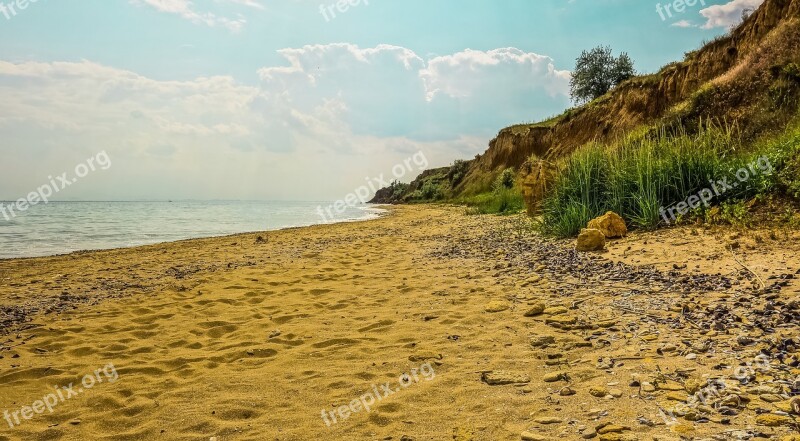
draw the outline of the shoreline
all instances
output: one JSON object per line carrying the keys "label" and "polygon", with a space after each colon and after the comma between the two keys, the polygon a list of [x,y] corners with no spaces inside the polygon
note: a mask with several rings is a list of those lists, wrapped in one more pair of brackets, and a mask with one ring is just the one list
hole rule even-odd
{"label": "shoreline", "polygon": [[[288,233],[320,228],[334,228],[339,225],[357,224],[377,221],[392,216],[392,206],[384,206],[375,216],[302,226],[288,227],[271,230],[237,233],[228,235],[194,238],[128,247],[91,250],[81,250],[68,253],[45,256],[0,259],[0,335],[7,334],[17,327],[28,322],[31,316],[37,315],[41,312],[64,311],[81,304],[93,304],[109,298],[115,299],[125,296],[141,294],[163,287],[164,283],[154,283],[143,286],[132,280],[121,282],[121,287],[116,287],[97,297],[86,298],[82,293],[65,295],[54,290],[48,293],[41,293],[26,302],[12,301],[2,295],[3,288],[14,287],[5,276],[21,266],[29,264],[56,265],[60,267],[71,267],[73,259],[93,261],[96,257],[112,259],[120,255],[143,253],[167,252],[170,248],[196,247],[201,248],[210,246],[214,243],[245,238],[255,241],[260,237],[278,233]],[[180,267],[179,262],[173,267]]]}
{"label": "shoreline", "polygon": [[158,245],[163,245],[188,241],[207,239],[214,239],[269,232],[305,228],[326,225],[333,225],[343,223],[350,223],[365,222],[378,219],[382,217],[390,215],[390,211],[387,207],[392,206],[387,204],[369,204],[369,206],[362,207],[358,207],[366,212],[373,210],[378,210],[373,215],[367,214],[360,218],[354,218],[337,220],[328,222],[322,222],[305,225],[289,226],[265,230],[239,232],[237,233],[206,236],[164,241],[130,246],[110,248],[86,249],[47,255],[37,256],[7,257],[0,257],[0,262],[20,260],[27,260],[45,258],[68,256],[75,254],[81,254],[128,249]]}

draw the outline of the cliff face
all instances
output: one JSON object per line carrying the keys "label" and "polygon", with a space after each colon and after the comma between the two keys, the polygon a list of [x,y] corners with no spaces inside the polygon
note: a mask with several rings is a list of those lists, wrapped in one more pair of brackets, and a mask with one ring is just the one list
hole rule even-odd
{"label": "cliff face", "polygon": [[[623,83],[606,95],[586,105],[569,111],[552,121],[536,125],[510,127],[500,131],[497,137],[490,142],[488,150],[473,162],[461,184],[455,189],[457,194],[472,194],[485,191],[494,176],[504,169],[511,167],[518,171],[532,155],[550,161],[569,154],[581,146],[593,141],[608,142],[644,125],[657,123],[672,113],[677,105],[691,99],[701,89],[717,78],[745,75],[746,66],[758,63],[757,56],[774,56],[764,44],[770,39],[778,39],[783,46],[797,44],[786,40],[797,39],[797,29],[800,25],[800,0],[768,0],[730,35],[711,42],[698,51],[688,54],[684,61],[668,65],[657,74],[634,78]],[[747,112],[737,112],[736,108],[748,105],[747,99],[733,99],[732,108],[726,108],[724,113],[693,115],[699,117],[736,120],[737,116],[747,117]],[[783,56],[790,59],[800,53],[796,48]],[[765,69],[759,72],[749,72],[753,75],[764,73]]]}
{"label": "cliff face", "polygon": [[766,0],[761,7],[728,35],[718,38],[696,51],[687,54],[684,60],[667,65],[655,74],[631,78],[604,96],[543,123],[517,125],[501,130],[484,154],[477,156],[454,180],[445,168],[424,173],[399,197],[382,190],[375,200],[398,202],[431,199],[425,196],[436,184],[445,183],[445,197],[471,196],[488,191],[497,176],[505,169],[514,168],[530,209],[534,210],[547,190],[547,180],[554,176],[553,162],[592,142],[609,143],[628,134],[657,127],[690,129],[710,120],[738,127],[744,135],[756,136],[785,124],[787,115],[796,113],[797,102],[791,112],[786,107],[791,101],[780,97],[786,89],[797,90],[800,83],[800,74],[796,73],[800,64],[800,0]]}

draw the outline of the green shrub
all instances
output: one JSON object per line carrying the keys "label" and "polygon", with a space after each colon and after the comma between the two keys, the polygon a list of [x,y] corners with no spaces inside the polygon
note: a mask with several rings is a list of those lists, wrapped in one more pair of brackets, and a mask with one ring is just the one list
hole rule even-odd
{"label": "green shrub", "polygon": [[512,168],[508,168],[502,171],[496,179],[492,186],[493,191],[497,192],[503,189],[510,189],[514,187],[515,179],[515,173]]}
{"label": "green shrub", "polygon": [[409,184],[399,182],[396,180],[391,183],[389,187],[391,191],[390,200],[398,200],[407,192],[409,188]]}
{"label": "green shrub", "polygon": [[419,191],[421,199],[430,200],[439,200],[444,198],[444,192],[439,184],[429,180],[424,183]]}
{"label": "green shrub", "polygon": [[456,160],[452,165],[449,170],[447,174],[447,178],[453,187],[454,187],[460,183],[466,175],[469,163],[463,160]]}

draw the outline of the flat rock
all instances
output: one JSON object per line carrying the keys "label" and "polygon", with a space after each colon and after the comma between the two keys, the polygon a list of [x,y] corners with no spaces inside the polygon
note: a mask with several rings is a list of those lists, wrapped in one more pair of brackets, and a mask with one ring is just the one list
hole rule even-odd
{"label": "flat rock", "polygon": [[543,335],[539,336],[535,336],[531,338],[531,346],[534,348],[542,348],[546,347],[555,343],[555,337],[548,335]]}
{"label": "flat rock", "polygon": [[562,423],[563,421],[562,419],[555,417],[539,417],[541,418],[536,418],[534,421],[539,424],[543,424],[545,425]]}
{"label": "flat rock", "polygon": [[540,315],[545,311],[546,307],[546,305],[542,302],[538,302],[531,306],[531,308],[523,315],[526,317],[532,317]]}
{"label": "flat rock", "polygon": [[490,301],[485,307],[485,311],[489,313],[495,313],[504,311],[510,308],[509,307],[508,303],[504,301],[494,300],[496,301]]}
{"label": "flat rock", "polygon": [[524,373],[503,371],[484,372],[481,377],[482,381],[489,385],[526,384],[530,382],[530,376]]}

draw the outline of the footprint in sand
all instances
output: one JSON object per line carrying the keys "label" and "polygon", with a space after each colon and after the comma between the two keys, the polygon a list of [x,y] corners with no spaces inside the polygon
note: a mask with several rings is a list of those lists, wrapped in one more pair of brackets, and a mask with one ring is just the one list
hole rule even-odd
{"label": "footprint in sand", "polygon": [[300,346],[305,344],[305,341],[300,339],[295,339],[294,334],[288,334],[283,338],[273,338],[269,340],[270,343],[281,344],[289,348],[296,347]]}
{"label": "footprint in sand", "polygon": [[311,316],[308,314],[296,314],[294,315],[288,315],[277,317],[273,317],[273,322],[277,324],[284,324],[298,318],[306,318]]}
{"label": "footprint in sand", "polygon": [[0,384],[7,385],[10,383],[21,380],[37,380],[48,377],[59,375],[64,372],[55,368],[45,367],[40,368],[31,368],[14,371],[0,376]]}
{"label": "footprint in sand", "polygon": [[377,410],[388,413],[395,413],[399,412],[402,408],[402,405],[398,403],[386,403],[388,404],[383,404],[378,407],[377,406]]}
{"label": "footprint in sand", "polygon": [[278,353],[278,351],[271,349],[260,348],[258,349],[251,349],[246,351],[246,353],[249,357],[258,358],[270,358],[276,356]]}
{"label": "footprint in sand", "polygon": [[372,424],[376,425],[380,427],[386,427],[392,423],[393,419],[385,416],[383,416],[376,412],[370,414],[368,421]]}
{"label": "footprint in sand", "polygon": [[222,337],[239,329],[238,325],[231,324],[227,322],[219,321],[212,322],[208,322],[200,324],[199,327],[207,329],[206,334],[209,337],[214,338],[218,338]]}
{"label": "footprint in sand", "polygon": [[353,305],[352,304],[352,303],[348,301],[343,300],[334,305],[330,306],[327,307],[328,310],[338,310],[345,309]]}
{"label": "footprint in sand", "polygon": [[367,332],[377,330],[383,330],[388,327],[389,327],[396,322],[392,320],[383,320],[378,322],[362,328],[358,329],[358,332]]}
{"label": "footprint in sand", "polygon": [[216,412],[215,416],[219,419],[230,422],[248,420],[257,418],[263,414],[255,409],[246,409],[241,407],[239,408],[226,408]]}
{"label": "footprint in sand", "polygon": [[313,344],[312,347],[317,348],[328,348],[334,346],[350,346],[355,345],[361,343],[357,340],[350,339],[344,338],[339,338],[337,339],[333,339]]}
{"label": "footprint in sand", "polygon": [[349,389],[353,387],[353,384],[349,382],[343,381],[338,381],[336,382],[331,383],[326,386],[330,389]]}
{"label": "footprint in sand", "polygon": [[96,350],[93,348],[88,346],[84,346],[67,351],[70,356],[77,357],[84,357],[96,353]]}

